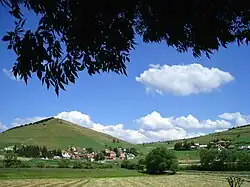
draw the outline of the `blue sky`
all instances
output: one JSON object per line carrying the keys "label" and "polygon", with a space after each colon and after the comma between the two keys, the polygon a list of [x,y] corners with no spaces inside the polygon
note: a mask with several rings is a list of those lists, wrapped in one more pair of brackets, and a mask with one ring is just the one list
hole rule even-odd
{"label": "blue sky", "polygon": [[[159,44],[145,44],[137,37],[138,44],[135,50],[131,52],[131,61],[128,65],[128,77],[119,75],[113,73],[90,76],[85,72],[81,72],[76,84],[67,86],[67,91],[62,91],[58,98],[53,90],[47,90],[36,77],[30,80],[27,86],[22,81],[14,80],[9,72],[15,61],[15,55],[10,51],[6,50],[7,46],[5,42],[0,42],[1,61],[0,66],[0,80],[2,87],[0,94],[0,130],[46,117],[53,116],[69,120],[78,124],[122,138],[132,142],[143,142],[195,136],[205,133],[223,130],[236,125],[243,125],[250,122],[249,115],[250,77],[249,70],[250,48],[246,46],[239,47],[235,44],[228,45],[228,49],[222,49],[214,54],[210,60],[204,56],[197,59],[193,57],[191,53],[178,53],[172,48],[163,43]],[[0,10],[0,37],[8,30],[12,28],[12,24],[5,12]],[[32,17],[27,24],[31,28],[35,27],[36,20]]]}

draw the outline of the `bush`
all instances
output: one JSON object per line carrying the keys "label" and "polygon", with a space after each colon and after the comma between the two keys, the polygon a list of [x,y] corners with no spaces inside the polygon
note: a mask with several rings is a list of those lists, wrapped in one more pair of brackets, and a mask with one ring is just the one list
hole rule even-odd
{"label": "bush", "polygon": [[19,164],[20,164],[21,161],[19,160],[17,160],[17,155],[15,153],[11,152],[7,152],[4,158],[3,162],[3,166],[6,167],[15,167]]}
{"label": "bush", "polygon": [[16,166],[16,167],[21,168],[29,168],[32,166],[27,162],[23,161],[23,162],[20,161]]}
{"label": "bush", "polygon": [[90,162],[87,162],[83,164],[83,168],[86,169],[94,169],[93,163],[92,165]]}
{"label": "bush", "polygon": [[61,168],[69,168],[70,166],[70,160],[64,159],[60,160],[58,162],[58,167]]}
{"label": "bush", "polygon": [[75,161],[73,164],[73,168],[75,169],[79,169],[83,168],[83,165],[81,161]]}
{"label": "bush", "polygon": [[140,165],[136,162],[131,160],[124,160],[121,164],[121,168],[124,168],[132,170],[138,169],[138,165]]}
{"label": "bush", "polygon": [[177,158],[172,151],[169,150],[164,147],[159,147],[150,151],[146,157],[145,164],[146,162],[146,172],[150,174],[158,174],[166,172],[167,170],[176,171],[178,168],[178,162]]}
{"label": "bush", "polygon": [[46,168],[46,164],[44,162],[40,162],[35,165],[39,168]]}

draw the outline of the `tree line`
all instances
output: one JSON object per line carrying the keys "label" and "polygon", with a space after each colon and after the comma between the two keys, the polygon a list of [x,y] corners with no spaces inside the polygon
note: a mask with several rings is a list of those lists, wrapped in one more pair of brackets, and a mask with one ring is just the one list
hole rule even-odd
{"label": "tree line", "polygon": [[40,158],[53,158],[55,156],[62,156],[62,153],[60,149],[46,149],[48,148],[44,146],[42,147],[30,145],[27,146],[23,146],[19,148],[18,148],[15,146],[13,150],[16,155],[23,157]]}
{"label": "tree line", "polygon": [[222,149],[212,149],[208,150],[206,149],[202,149],[199,154],[200,156],[200,163],[201,163],[200,167],[198,167],[195,169],[218,171],[250,171],[250,152],[246,151],[241,151]]}

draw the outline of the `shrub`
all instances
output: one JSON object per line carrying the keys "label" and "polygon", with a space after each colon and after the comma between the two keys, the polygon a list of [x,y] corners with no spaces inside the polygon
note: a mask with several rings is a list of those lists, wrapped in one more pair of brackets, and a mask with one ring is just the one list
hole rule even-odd
{"label": "shrub", "polygon": [[121,164],[121,168],[124,168],[132,170],[138,169],[139,164],[135,161],[131,160],[124,160]]}
{"label": "shrub", "polygon": [[93,163],[92,165],[90,162],[87,162],[83,164],[83,168],[86,169],[94,169]]}
{"label": "shrub", "polygon": [[46,164],[44,162],[40,162],[35,165],[39,168],[46,168]]}
{"label": "shrub", "polygon": [[79,169],[83,168],[83,165],[81,161],[75,161],[73,164],[73,168],[75,169]]}
{"label": "shrub", "polygon": [[61,159],[63,160],[59,160],[58,163],[58,167],[61,168],[69,168],[70,166],[70,160],[66,159]]}
{"label": "shrub", "polygon": [[16,166],[16,167],[21,168],[30,168],[31,166],[28,162],[22,161],[24,162],[19,162]]}

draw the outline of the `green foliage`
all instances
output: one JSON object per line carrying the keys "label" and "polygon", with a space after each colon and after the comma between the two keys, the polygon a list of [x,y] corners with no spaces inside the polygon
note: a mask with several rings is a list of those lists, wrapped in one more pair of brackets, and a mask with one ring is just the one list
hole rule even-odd
{"label": "green foliage", "polygon": [[241,187],[244,181],[245,180],[239,177],[229,177],[227,178],[226,179],[230,187]]}
{"label": "green foliage", "polygon": [[101,153],[97,153],[94,157],[95,161],[98,161],[105,160],[105,156],[103,152],[99,152]]}
{"label": "green foliage", "polygon": [[81,161],[74,161],[73,166],[74,169],[79,169],[83,168],[83,165]]}
{"label": "green foliage", "polygon": [[[250,3],[247,1],[183,1],[180,7],[179,0],[166,4],[165,0],[161,2],[149,1],[138,1],[140,0],[107,3],[106,1],[99,2],[97,7],[95,1],[85,1],[79,0],[69,1],[49,1],[49,3],[18,0],[12,1],[0,0],[1,3],[6,6],[9,12],[13,16],[15,26],[13,30],[9,32],[1,39],[7,43],[7,48],[15,53],[17,58],[13,68],[13,72],[15,76],[19,76],[27,83],[28,79],[32,77],[31,73],[36,73],[36,75],[47,88],[54,87],[57,95],[59,94],[59,89],[65,90],[64,86],[76,81],[79,71],[87,70],[90,75],[102,72],[108,72],[112,71],[119,74],[126,74],[126,65],[130,60],[129,55],[131,50],[135,48],[135,35],[141,36],[144,42],[154,42],[158,43],[165,41],[167,45],[173,47],[179,52],[186,52],[190,49],[195,57],[199,57],[204,52],[208,57],[215,50],[219,50],[220,47],[226,47],[229,43],[236,42],[239,44],[248,43],[250,39],[248,34],[249,12]],[[25,27],[26,18],[25,14],[21,14],[27,10],[40,16],[37,28],[31,30]],[[174,22],[170,19],[175,18]],[[62,53],[66,50],[66,54]]]}
{"label": "green foliage", "polygon": [[191,148],[191,143],[189,143],[186,141],[182,142],[176,142],[174,146],[174,149],[177,150],[190,150]]}
{"label": "green foliage", "polygon": [[66,159],[62,159],[58,161],[58,167],[61,168],[69,168],[70,166],[70,160]]}
{"label": "green foliage", "polygon": [[226,171],[234,171],[232,170],[241,171],[245,171],[250,169],[250,153],[248,152],[228,150],[226,149],[219,150],[215,149],[205,150],[201,150],[200,155],[201,169],[206,170]]}
{"label": "green foliage", "polygon": [[94,152],[94,149],[90,147],[88,148],[86,148],[87,153],[91,153]]}
{"label": "green foliage", "polygon": [[120,155],[120,153],[117,147],[112,150],[116,153],[116,154],[117,159]]}
{"label": "green foliage", "polygon": [[178,167],[178,162],[177,158],[172,151],[169,150],[163,147],[158,147],[150,151],[146,157],[146,162],[145,160],[147,173],[152,174],[163,173],[167,171],[168,170],[176,170]]}
{"label": "green foliage", "polygon": [[47,166],[45,162],[38,162],[36,165],[36,167],[41,168],[46,168]]}
{"label": "green foliage", "polygon": [[6,153],[4,158],[3,163],[4,167],[17,167],[21,162],[21,161],[17,159],[17,155],[14,153],[10,151]]}
{"label": "green foliage", "polygon": [[129,153],[131,153],[135,155],[136,156],[140,155],[139,154],[139,151],[134,147],[130,148],[128,148],[127,151]]}
{"label": "green foliage", "polygon": [[123,160],[121,164],[121,168],[126,168],[127,169],[134,170],[138,169],[138,162],[137,162],[134,160]]}

